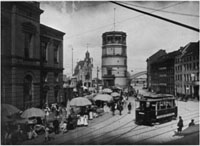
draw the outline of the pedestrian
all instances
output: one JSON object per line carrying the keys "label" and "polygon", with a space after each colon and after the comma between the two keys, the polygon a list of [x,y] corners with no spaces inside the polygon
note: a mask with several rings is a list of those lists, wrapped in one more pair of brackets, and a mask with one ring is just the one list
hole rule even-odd
{"label": "pedestrian", "polygon": [[57,118],[53,121],[54,130],[55,134],[58,134],[59,132],[59,122]]}
{"label": "pedestrian", "polygon": [[115,115],[115,110],[116,106],[114,102],[113,104],[112,102],[111,109],[113,116]]}
{"label": "pedestrian", "polygon": [[178,130],[178,134],[180,134],[182,131],[182,129],[184,125],[183,124],[183,120],[181,116],[179,116],[179,120],[177,125],[178,127],[177,132]]}
{"label": "pedestrian", "polygon": [[6,125],[6,131],[4,137],[4,144],[7,145],[11,145],[12,143],[11,139],[12,141],[12,135],[11,131],[12,131],[10,127],[8,126],[10,125]]}
{"label": "pedestrian", "polygon": [[49,139],[49,130],[50,130],[46,124],[45,129],[45,141],[49,141],[50,137]]}
{"label": "pedestrian", "polygon": [[195,125],[194,120],[193,118],[189,124],[189,128],[191,126],[194,126]]}
{"label": "pedestrian", "polygon": [[128,107],[128,114],[132,113],[131,112],[132,107],[131,102],[129,102]]}
{"label": "pedestrian", "polygon": [[123,108],[122,104],[118,104],[118,106],[119,114],[122,115],[122,112]]}

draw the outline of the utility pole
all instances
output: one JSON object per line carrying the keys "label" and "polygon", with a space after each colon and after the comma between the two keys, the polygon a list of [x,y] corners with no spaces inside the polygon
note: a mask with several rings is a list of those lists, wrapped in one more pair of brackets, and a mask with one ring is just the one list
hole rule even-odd
{"label": "utility pole", "polygon": [[73,56],[73,50],[74,50],[72,46],[72,77],[73,75],[73,69],[74,71],[73,67],[74,69],[73,64],[74,59]]}
{"label": "utility pole", "polygon": [[97,65],[97,94],[99,91],[98,79],[99,67]]}

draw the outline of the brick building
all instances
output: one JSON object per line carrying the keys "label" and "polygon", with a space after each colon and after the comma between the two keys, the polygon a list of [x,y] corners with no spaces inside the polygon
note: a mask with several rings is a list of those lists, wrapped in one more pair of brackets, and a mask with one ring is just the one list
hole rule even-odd
{"label": "brick building", "polygon": [[188,44],[180,49],[179,48],[180,53],[176,56],[175,67],[175,94],[178,96],[187,96],[195,98],[199,98],[199,42],[192,42]]}
{"label": "brick building", "polygon": [[152,73],[151,75],[152,70],[151,72],[152,68],[151,70],[151,64],[152,64],[158,60],[158,58],[164,55],[166,55],[166,51],[161,49],[161,50],[158,51],[151,56],[146,60],[147,64],[147,87],[150,91],[151,90],[152,82],[151,83],[152,77]]}
{"label": "brick building", "polygon": [[166,54],[156,59],[158,60],[151,64],[151,72],[150,70],[151,78],[151,88],[154,92],[159,93],[174,94],[175,85],[174,76],[174,70],[175,56],[177,55],[178,51],[174,51]]}
{"label": "brick building", "polygon": [[[1,75],[1,102],[11,104],[16,106],[21,109],[25,109],[29,107],[34,107],[42,105],[46,102],[50,103],[56,101],[55,96],[60,94],[62,89],[62,81],[63,59],[62,55],[63,47],[62,43],[64,33],[44,25],[40,24],[40,16],[43,12],[39,6],[39,2],[1,2],[1,23],[2,21],[1,30]],[[44,94],[46,91],[46,95]]]}

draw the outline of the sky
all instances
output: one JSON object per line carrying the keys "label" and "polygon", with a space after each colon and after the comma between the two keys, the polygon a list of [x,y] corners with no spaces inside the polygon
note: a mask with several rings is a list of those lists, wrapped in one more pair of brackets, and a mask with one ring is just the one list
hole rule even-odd
{"label": "sky", "polygon": [[[132,74],[146,70],[146,59],[161,49],[163,49],[167,52],[178,50],[181,46],[185,46],[190,42],[197,42],[199,39],[199,33],[195,31],[149,16],[127,9],[106,1],[41,1],[40,8],[45,11],[41,16],[41,23],[61,31],[65,33],[63,44],[63,59],[64,63],[63,67],[66,69],[62,72],[68,76],[72,76],[72,47],[73,49],[73,68],[75,68],[77,62],[84,59],[87,49],[90,53],[90,55],[93,59],[94,68],[93,69],[93,77],[96,77],[96,72],[97,66],[101,68],[102,42],[102,33],[114,30],[114,21],[115,23],[115,31],[124,31],[127,35],[127,61],[128,71]],[[180,22],[181,23],[197,28],[199,27],[199,1],[164,1],[160,2],[154,1],[121,1],[125,4],[143,11],[149,12],[156,15]]]}

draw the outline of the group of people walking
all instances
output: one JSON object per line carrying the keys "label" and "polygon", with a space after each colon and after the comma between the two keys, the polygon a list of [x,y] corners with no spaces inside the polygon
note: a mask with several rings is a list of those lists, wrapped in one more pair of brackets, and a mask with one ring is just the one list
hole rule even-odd
{"label": "group of people walking", "polygon": [[[120,102],[115,103],[115,102],[111,104],[111,110],[113,115],[115,115],[115,111],[118,110],[119,111],[119,115],[122,115],[122,110],[123,112],[124,107],[123,103],[119,101]],[[130,114],[132,109],[132,105],[131,102],[129,102],[127,107],[128,109],[128,114]]]}

